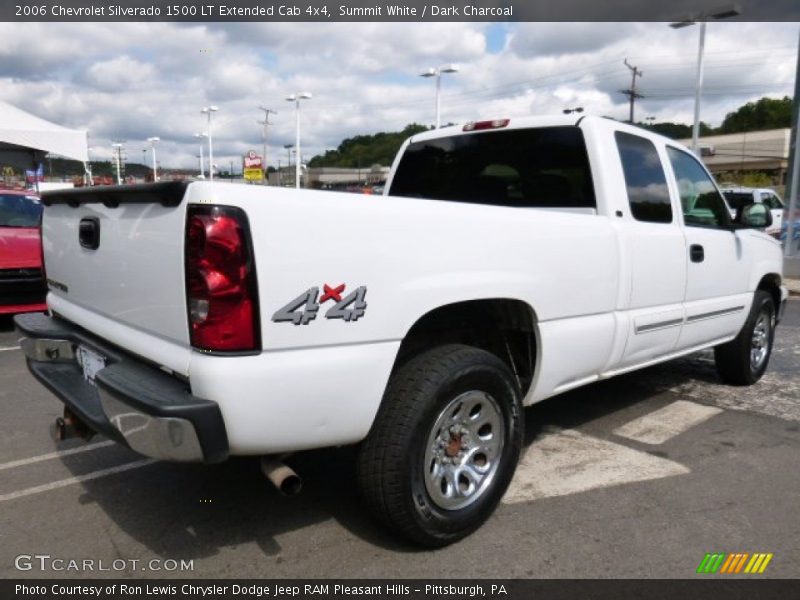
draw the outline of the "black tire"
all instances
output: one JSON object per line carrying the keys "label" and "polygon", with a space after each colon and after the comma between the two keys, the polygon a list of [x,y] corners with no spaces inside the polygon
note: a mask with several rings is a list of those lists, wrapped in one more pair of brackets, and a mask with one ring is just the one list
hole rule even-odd
{"label": "black tire", "polygon": [[[715,361],[717,373],[724,382],[733,385],[751,385],[757,382],[766,370],[770,359],[773,344],[775,327],[775,305],[770,294],[762,290],[755,291],[754,300],[749,315],[742,329],[734,340],[716,347],[715,352]],[[759,352],[754,355],[756,338],[760,338],[765,352],[762,356]],[[763,333],[762,337],[755,334],[757,326]]]}
{"label": "black tire", "polygon": [[[520,393],[515,378],[507,366],[493,354],[470,346],[447,344],[422,353],[403,365],[392,375],[371,431],[360,447],[358,459],[358,478],[361,492],[371,513],[390,529],[413,542],[428,547],[443,547],[470,534],[489,518],[508,487],[519,459],[524,427]],[[469,479],[467,487],[475,487],[474,498],[463,508],[443,508],[433,499],[426,486],[434,485],[434,461],[472,461],[480,469],[491,469],[491,475],[483,475],[480,485]],[[495,430],[500,441],[483,463],[479,462],[481,442],[473,429],[494,440]],[[466,493],[457,474],[455,487],[442,483],[442,495],[446,490],[454,492],[452,502],[461,502],[456,496]],[[467,403],[473,408],[464,407],[462,416],[469,430],[458,424],[453,413],[443,411],[453,406],[460,407]],[[441,448],[438,436],[431,445],[431,436],[442,434],[452,441]],[[426,452],[438,453],[441,457],[434,456],[428,473]],[[482,424],[484,412],[492,421],[488,431]],[[443,466],[437,463],[436,469],[458,469],[464,466]],[[447,425],[433,430],[444,418]],[[459,398],[469,398],[464,402],[457,404]],[[451,430],[461,427],[455,436]]]}

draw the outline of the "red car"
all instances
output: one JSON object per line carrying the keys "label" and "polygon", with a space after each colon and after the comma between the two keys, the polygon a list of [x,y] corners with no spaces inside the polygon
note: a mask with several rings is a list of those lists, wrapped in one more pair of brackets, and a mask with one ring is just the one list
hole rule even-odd
{"label": "red car", "polygon": [[0,314],[8,314],[46,310],[45,298],[46,294],[46,286],[43,278],[40,233],[40,222],[42,207],[38,197],[23,190],[8,190],[0,189]]}

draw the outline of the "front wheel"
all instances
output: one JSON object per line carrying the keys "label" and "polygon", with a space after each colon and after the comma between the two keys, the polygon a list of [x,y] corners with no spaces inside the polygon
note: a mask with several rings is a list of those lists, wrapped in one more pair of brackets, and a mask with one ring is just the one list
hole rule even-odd
{"label": "front wheel", "polygon": [[424,352],[399,368],[392,376],[371,432],[360,448],[358,466],[361,491],[371,512],[390,528],[416,543],[431,547],[444,546],[465,537],[489,518],[511,481],[520,453],[523,429],[520,393],[513,375],[505,364],[493,354],[473,347],[451,344]]}
{"label": "front wheel", "polygon": [[774,302],[770,294],[762,290],[755,291],[752,308],[742,329],[735,339],[715,348],[715,361],[717,372],[724,382],[735,385],[751,385],[758,381],[766,370],[771,354],[774,337],[776,315]]}

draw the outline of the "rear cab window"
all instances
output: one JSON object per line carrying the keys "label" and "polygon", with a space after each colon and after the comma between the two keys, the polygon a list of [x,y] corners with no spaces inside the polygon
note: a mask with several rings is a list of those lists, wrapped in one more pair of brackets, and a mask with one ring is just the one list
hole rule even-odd
{"label": "rear cab window", "polygon": [[573,125],[470,133],[410,143],[402,155],[388,194],[395,196],[528,208],[562,208],[597,209],[586,147],[582,131]]}

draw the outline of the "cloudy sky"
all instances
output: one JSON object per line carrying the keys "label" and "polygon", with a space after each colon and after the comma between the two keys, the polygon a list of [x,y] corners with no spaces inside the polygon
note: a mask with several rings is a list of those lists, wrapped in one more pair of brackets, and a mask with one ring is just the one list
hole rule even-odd
{"label": "cloudy sky", "polygon": [[[192,134],[206,129],[200,108],[211,103],[220,106],[214,120],[215,160],[224,169],[251,148],[261,149],[260,104],[276,109],[270,130],[270,165],[287,159],[283,145],[294,142],[294,108],[284,97],[295,91],[310,91],[314,96],[302,105],[303,156],[307,159],[353,135],[399,129],[410,122],[433,123],[434,81],[419,77],[421,70],[448,63],[459,63],[461,72],[443,77],[442,120],[459,123],[482,118],[554,113],[566,107],[583,106],[587,112],[626,119],[629,106],[619,90],[630,85],[630,73],[623,63],[625,57],[645,73],[638,83],[646,98],[637,102],[637,120],[647,116],[684,123],[691,122],[698,27],[674,30],[661,23],[533,23],[519,24],[443,23],[268,23],[242,24],[104,23],[83,24],[1,23],[0,28],[0,99],[65,126],[89,129],[92,159],[109,158],[112,140],[125,139],[129,161],[141,162],[146,137],[160,136],[159,162],[168,168],[197,166],[198,144]],[[792,94],[798,39],[798,24],[760,23],[713,23],[708,26],[703,120],[715,125],[740,104],[766,95],[776,97]]]}

